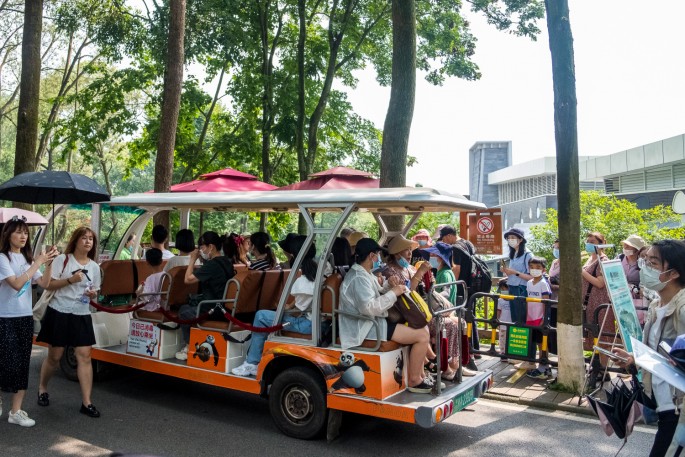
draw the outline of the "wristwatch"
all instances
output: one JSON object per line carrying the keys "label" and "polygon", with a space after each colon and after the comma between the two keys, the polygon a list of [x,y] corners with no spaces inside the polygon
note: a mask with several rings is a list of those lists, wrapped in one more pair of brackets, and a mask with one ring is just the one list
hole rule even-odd
{"label": "wristwatch", "polygon": [[515,272],[515,276],[518,276],[516,277],[520,276],[520,274],[518,271],[516,274]]}

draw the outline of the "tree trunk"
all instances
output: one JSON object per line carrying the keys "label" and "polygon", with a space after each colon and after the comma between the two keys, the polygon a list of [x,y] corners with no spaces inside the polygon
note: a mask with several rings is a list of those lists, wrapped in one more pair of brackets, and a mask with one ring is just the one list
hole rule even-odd
{"label": "tree trunk", "polygon": [[559,383],[575,391],[579,391],[583,383],[585,369],[582,348],[582,309],[578,304],[582,303],[581,290],[581,262],[578,244],[580,237],[580,206],[577,127],[577,107],[573,43],[567,0],[545,0],[552,65],[554,96],[554,116],[557,168],[557,188],[561,271],[558,309]]}
{"label": "tree trunk", "polygon": [[[157,154],[155,166],[155,181],[154,188],[155,192],[169,192],[172,180],[175,142],[181,96],[183,77],[184,51],[184,37],[186,0],[170,0],[170,10],[167,55],[162,104]],[[169,217],[168,212],[155,214],[154,223],[169,227]]]}
{"label": "tree trunk", "polygon": [[[416,16],[414,0],[392,0],[393,45],[392,58],[392,81],[389,105],[384,125],[381,159],[380,187],[402,187],[406,185],[406,167],[409,137],[413,115],[415,97],[416,75]],[[390,230],[398,230],[401,218],[397,220],[387,220]]]}
{"label": "tree trunk", "polygon": [[22,63],[16,137],[14,175],[35,170],[34,162],[36,150],[38,127],[38,114],[40,91],[41,50],[42,16],[43,10],[43,0],[25,0],[24,25],[22,44]]}

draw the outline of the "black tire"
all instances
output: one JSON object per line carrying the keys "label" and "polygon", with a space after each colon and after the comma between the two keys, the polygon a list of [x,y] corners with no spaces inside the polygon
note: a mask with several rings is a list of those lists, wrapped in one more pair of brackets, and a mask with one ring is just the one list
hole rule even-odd
{"label": "black tire", "polygon": [[76,359],[74,347],[66,346],[62,357],[60,360],[60,367],[66,378],[72,381],[78,381],[77,368],[77,359]]}
{"label": "black tire", "polygon": [[287,435],[295,438],[309,440],[321,435],[326,426],[328,413],[326,401],[325,385],[321,374],[310,368],[304,367],[294,367],[284,371],[277,376],[272,385],[269,394],[269,405],[272,418],[280,431]]}

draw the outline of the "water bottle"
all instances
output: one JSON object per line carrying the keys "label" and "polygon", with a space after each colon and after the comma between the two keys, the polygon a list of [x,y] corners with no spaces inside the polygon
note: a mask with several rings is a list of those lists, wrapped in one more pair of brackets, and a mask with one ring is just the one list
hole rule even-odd
{"label": "water bottle", "polygon": [[90,292],[92,288],[92,283],[93,282],[89,281],[86,284],[86,288],[83,294],[80,299],[81,303],[85,304],[89,304],[90,302],[90,298],[88,294],[88,292]]}

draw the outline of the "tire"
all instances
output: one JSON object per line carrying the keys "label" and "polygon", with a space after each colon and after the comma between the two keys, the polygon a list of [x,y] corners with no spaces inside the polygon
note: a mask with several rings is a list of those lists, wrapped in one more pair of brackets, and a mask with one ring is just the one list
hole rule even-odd
{"label": "tire", "polygon": [[326,427],[328,412],[326,401],[325,385],[321,374],[310,368],[304,367],[294,367],[284,371],[277,376],[272,385],[269,394],[269,406],[272,418],[281,432],[291,437],[308,440],[318,437]]}
{"label": "tire", "polygon": [[60,360],[60,367],[66,378],[72,381],[78,381],[77,368],[77,362],[74,347],[66,346],[62,357]]}

